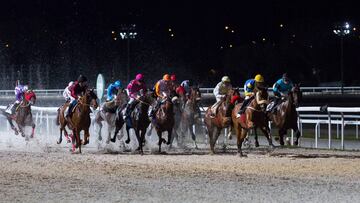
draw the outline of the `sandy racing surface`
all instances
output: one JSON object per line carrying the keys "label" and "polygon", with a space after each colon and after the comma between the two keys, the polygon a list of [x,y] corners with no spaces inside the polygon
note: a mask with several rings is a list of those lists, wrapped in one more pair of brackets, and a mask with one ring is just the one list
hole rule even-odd
{"label": "sandy racing surface", "polygon": [[[208,149],[183,152],[170,152],[166,155],[152,154],[148,151],[146,155],[142,156],[132,153],[106,153],[106,150],[98,150],[94,148],[83,148],[83,154],[71,154],[64,144],[48,147],[42,146],[41,150],[29,150],[25,145],[24,150],[13,147],[2,147],[0,151],[0,202],[150,202],[242,202],[247,201],[258,202],[355,202],[360,200],[360,152],[351,152],[299,149],[283,149],[277,148],[271,152],[265,148],[247,151],[248,157],[244,158],[237,157],[231,148],[228,152],[215,155],[208,155]],[[35,141],[31,141],[30,145],[36,145]]]}

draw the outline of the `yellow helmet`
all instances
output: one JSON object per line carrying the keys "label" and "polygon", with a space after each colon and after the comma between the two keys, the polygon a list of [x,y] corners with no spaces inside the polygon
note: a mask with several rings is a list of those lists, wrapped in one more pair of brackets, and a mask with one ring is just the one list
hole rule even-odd
{"label": "yellow helmet", "polygon": [[261,74],[257,74],[254,79],[256,82],[264,82],[264,78],[263,77]]}
{"label": "yellow helmet", "polygon": [[163,77],[163,80],[168,81],[170,81],[171,78],[169,74],[165,74]]}
{"label": "yellow helmet", "polygon": [[227,76],[223,76],[221,81],[224,82],[230,82],[230,78]]}

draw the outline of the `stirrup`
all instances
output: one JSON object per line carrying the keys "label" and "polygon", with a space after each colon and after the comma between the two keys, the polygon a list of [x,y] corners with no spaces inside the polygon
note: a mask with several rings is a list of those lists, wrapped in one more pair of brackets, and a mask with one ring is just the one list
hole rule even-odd
{"label": "stirrup", "polygon": [[240,112],[239,114],[238,112],[236,115],[236,118],[240,118],[241,116]]}

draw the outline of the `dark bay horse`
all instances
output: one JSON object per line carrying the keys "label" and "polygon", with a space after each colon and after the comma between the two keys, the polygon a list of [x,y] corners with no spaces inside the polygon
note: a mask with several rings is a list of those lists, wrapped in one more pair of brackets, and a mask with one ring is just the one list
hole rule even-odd
{"label": "dark bay horse", "polygon": [[[81,153],[81,144],[86,145],[87,144],[89,143],[89,136],[90,138],[89,130],[91,122],[90,114],[91,112],[90,106],[94,108],[95,110],[98,106],[97,99],[97,97],[93,90],[87,90],[85,94],[78,99],[78,104],[74,107],[71,119],[72,124],[71,125],[73,133],[72,146],[72,152],[75,152],[75,148],[79,148],[79,152]],[[68,124],[64,116],[65,115],[59,115],[60,131],[60,137],[58,143],[61,143],[62,137],[62,130],[64,130],[66,125]],[[82,143],[81,143],[80,136],[80,132],[84,130],[84,139]],[[76,146],[75,144],[76,141]]]}
{"label": "dark bay horse", "polygon": [[199,89],[194,87],[195,88],[191,88],[190,93],[184,105],[184,108],[181,115],[181,120],[180,124],[181,136],[185,138],[185,134],[190,133],[195,147],[197,149],[196,137],[194,133],[192,128],[195,124],[197,119],[199,119],[199,106],[198,106],[201,99],[201,93]]}
{"label": "dark bay horse", "polygon": [[[156,111],[155,117],[152,122],[153,127],[154,126],[157,133],[159,139],[158,143],[159,147],[159,152],[161,152],[161,144],[163,143],[167,143],[165,144],[170,145],[171,141],[172,133],[175,122],[174,115],[174,108],[173,103],[176,102],[176,98],[172,100],[171,97],[167,96],[163,99],[163,101],[160,107],[157,112]],[[162,139],[162,133],[166,131],[168,134],[168,138],[167,142],[163,137]]]}
{"label": "dark bay horse", "polygon": [[[126,128],[128,139],[127,137],[126,143],[128,144],[130,141],[130,135],[129,131],[132,127],[133,128],[139,144],[139,148],[138,149],[141,155],[142,153],[143,155],[143,146],[145,142],[145,136],[147,128],[149,127],[150,121],[148,117],[148,112],[149,108],[155,99],[154,93],[149,91],[143,95],[138,98],[137,101],[138,102],[131,114],[129,120],[130,118],[130,120],[126,122]],[[115,136],[113,139],[115,140]]]}
{"label": "dark bay horse", "polygon": [[[124,123],[124,122],[121,115],[121,118],[117,119],[117,113],[123,109],[126,104],[128,100],[128,96],[126,91],[124,90],[126,89],[119,89],[116,97],[114,101],[112,102],[108,102],[104,103],[100,109],[101,110],[96,113],[95,119],[95,123],[98,127],[99,128],[98,133],[98,140],[100,141],[102,140],[101,131],[103,126],[102,121],[105,121],[107,124],[107,128],[108,134],[106,142],[107,144],[110,142],[111,138],[111,133],[113,129],[117,126],[115,122],[120,122],[121,128]],[[117,130],[116,135],[118,132]]]}
{"label": "dark bay horse", "polygon": [[205,115],[204,121],[207,128],[207,130],[210,142],[210,149],[212,154],[216,153],[215,152],[215,145],[218,138],[223,128],[227,128],[231,126],[231,121],[232,123],[231,116],[232,106],[230,101],[231,101],[232,96],[237,92],[233,89],[228,92],[228,94],[224,97],[222,102],[218,108],[216,115],[213,119],[211,116],[211,107],[210,107],[206,110]]}
{"label": "dark bay horse", "polygon": [[293,129],[296,134],[296,140],[293,144],[298,145],[298,143],[300,135],[300,131],[299,131],[297,122],[298,120],[298,115],[296,109],[301,101],[302,97],[302,94],[300,90],[300,87],[297,83],[288,94],[286,100],[277,106],[276,109],[275,113],[268,112],[268,116],[275,125],[279,130],[279,139],[280,145],[284,145],[284,140],[283,138],[285,134],[286,134],[288,129]]}
{"label": "dark bay horse", "polygon": [[[17,135],[20,131],[21,137],[25,137],[25,126],[31,126],[32,128],[32,132],[30,136],[32,139],[34,136],[35,128],[35,124],[33,121],[31,110],[31,105],[36,103],[36,96],[34,92],[30,90],[24,93],[24,98],[19,105],[16,110],[15,115],[11,115],[3,110],[1,110],[2,114],[6,117],[12,129],[15,131],[15,135]],[[18,130],[14,125],[12,121],[14,120],[18,127]]]}
{"label": "dark bay horse", "polygon": [[268,140],[269,145],[273,147],[270,129],[269,130],[268,124],[268,120],[265,113],[268,102],[268,94],[266,89],[259,89],[255,94],[255,98],[251,102],[247,108],[246,107],[245,113],[238,118],[236,116],[239,111],[241,107],[242,103],[236,105],[232,112],[232,119],[234,127],[237,136],[237,140],[238,156],[244,156],[241,149],[242,148],[242,144],[247,135],[248,131],[253,128],[256,127],[260,128]]}

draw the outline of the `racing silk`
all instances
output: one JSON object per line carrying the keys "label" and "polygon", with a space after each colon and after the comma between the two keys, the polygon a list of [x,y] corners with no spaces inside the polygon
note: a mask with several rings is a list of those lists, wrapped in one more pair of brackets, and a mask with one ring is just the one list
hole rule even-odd
{"label": "racing silk", "polygon": [[226,86],[223,82],[219,82],[216,86],[213,91],[213,93],[215,96],[217,101],[221,100],[221,98],[222,98],[228,94],[229,90],[231,90],[232,86],[230,85]]}
{"label": "racing silk", "polygon": [[181,85],[185,90],[188,94],[190,91],[190,81],[188,80],[186,80],[182,82]]}
{"label": "racing silk", "polygon": [[180,86],[176,88],[176,93],[179,95],[186,95],[186,91],[184,87],[182,86]]}
{"label": "racing silk", "polygon": [[273,87],[273,91],[275,95],[280,96],[281,94],[285,94],[286,95],[290,92],[293,87],[293,83],[290,81],[289,80],[288,84],[284,84],[286,83],[282,80],[284,79],[280,79],[275,83],[274,83]]}
{"label": "racing silk", "polygon": [[137,80],[133,80],[128,84],[127,88],[129,95],[132,98],[136,98],[140,91],[143,90],[145,92],[146,90],[146,86],[144,82],[141,82]]}
{"label": "racing silk", "polygon": [[172,84],[171,81],[160,80],[156,83],[155,88],[155,92],[158,97],[163,97],[163,93],[164,93],[169,96],[171,92],[173,87],[172,88]]}
{"label": "racing silk", "polygon": [[65,99],[66,100],[72,99],[70,98],[71,96],[71,92],[69,88],[72,86],[68,86],[64,89],[63,94],[63,96]]}
{"label": "racing silk", "polygon": [[254,90],[256,86],[256,81],[254,79],[250,79],[246,81],[244,85],[244,90],[245,96],[252,96],[254,94]]}
{"label": "racing silk", "polygon": [[71,97],[77,100],[78,98],[78,96],[80,96],[84,94],[85,94],[87,87],[85,86],[81,87],[78,82],[79,81],[75,81],[73,85],[69,88],[71,93]]}
{"label": "racing silk", "polygon": [[23,85],[19,85],[15,87],[15,89],[16,101],[21,102],[23,98],[25,92],[24,87]]}
{"label": "racing silk", "polygon": [[117,90],[118,91],[115,85],[114,84],[110,84],[107,89],[107,100],[111,101],[111,99],[112,101],[117,94]]}

